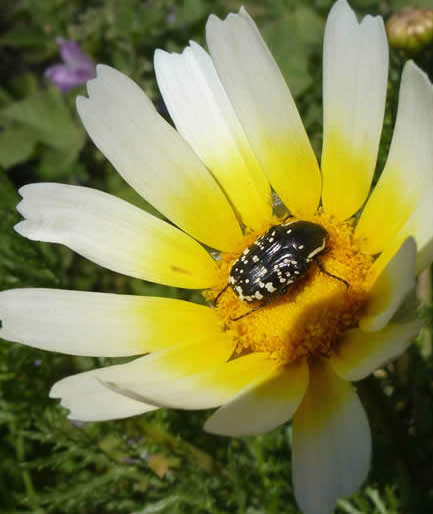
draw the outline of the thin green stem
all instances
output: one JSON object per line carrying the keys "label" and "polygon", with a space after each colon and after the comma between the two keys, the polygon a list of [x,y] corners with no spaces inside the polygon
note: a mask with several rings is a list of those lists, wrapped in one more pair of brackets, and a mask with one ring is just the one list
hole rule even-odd
{"label": "thin green stem", "polygon": [[383,432],[391,443],[394,449],[393,455],[395,459],[398,472],[399,486],[400,490],[402,511],[408,511],[409,505],[416,503],[414,487],[414,483],[416,483],[416,474],[417,470],[408,444],[407,433],[399,417],[390,402],[389,397],[385,394],[378,381],[375,377],[371,376],[359,383],[359,388],[361,396],[371,414],[373,419],[379,424]]}
{"label": "thin green stem", "polygon": [[[31,473],[27,469],[21,468],[21,475],[26,493],[30,504],[34,510],[35,514],[41,513],[32,480]],[[24,463],[25,459],[25,443],[23,435],[16,432],[16,428],[15,423],[12,422],[10,425],[11,433],[16,434],[16,439],[15,450],[17,458],[18,464]]]}
{"label": "thin green stem", "polygon": [[[430,266],[418,275],[417,290],[417,296],[421,306],[426,306],[432,304],[432,270]],[[429,328],[425,327],[420,335],[422,346],[422,352],[424,356],[429,356],[432,352],[432,332],[430,326]]]}

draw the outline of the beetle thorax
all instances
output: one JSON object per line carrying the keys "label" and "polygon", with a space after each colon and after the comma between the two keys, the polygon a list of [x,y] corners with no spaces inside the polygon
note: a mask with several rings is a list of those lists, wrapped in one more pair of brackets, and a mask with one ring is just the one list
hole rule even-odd
{"label": "beetle thorax", "polygon": [[[349,223],[338,223],[321,214],[301,222],[309,224],[310,238],[303,239],[297,252],[291,251],[292,257],[284,257],[282,250],[274,246],[274,254],[284,265],[279,268],[282,272],[271,275],[268,268],[275,263],[270,251],[263,254],[258,247],[263,246],[262,250],[267,250],[269,245],[277,241],[281,231],[304,228],[299,225],[300,220],[291,218],[281,224],[275,223],[259,234],[250,234],[244,237],[243,246],[234,254],[224,254],[218,263],[220,270],[220,282],[206,295],[207,299],[214,300],[217,294],[229,283],[231,287],[227,287],[218,301],[216,309],[224,324],[225,329],[236,339],[238,353],[267,352],[274,358],[288,364],[304,356],[327,355],[332,351],[344,331],[356,326],[366,304],[368,284],[368,271],[373,261],[371,257],[361,253],[353,240],[353,225]],[[248,288],[261,264],[268,274],[257,287]],[[320,255],[321,262],[328,272],[348,282],[349,286],[321,272],[314,258],[316,254]],[[290,233],[284,244],[288,247],[299,239],[290,239]],[[259,307],[256,311],[239,319],[235,320],[255,307]],[[264,263],[257,262],[261,258],[265,259]],[[275,291],[281,284],[281,291]]]}

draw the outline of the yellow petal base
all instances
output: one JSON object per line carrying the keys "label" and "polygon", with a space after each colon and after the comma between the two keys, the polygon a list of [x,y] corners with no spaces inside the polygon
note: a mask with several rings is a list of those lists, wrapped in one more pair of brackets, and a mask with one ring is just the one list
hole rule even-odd
{"label": "yellow petal base", "polygon": [[[257,305],[241,301],[230,287],[222,294],[217,303],[216,311],[236,342],[236,353],[241,354],[253,352],[266,352],[273,358],[285,364],[291,363],[305,356],[328,356],[341,333],[356,326],[366,306],[369,282],[368,273],[373,261],[372,257],[361,253],[353,238],[353,222],[340,222],[324,214],[320,213],[305,219],[322,225],[329,233],[328,252],[321,256],[321,261],[328,272],[347,281],[351,286],[347,288],[341,281],[320,272],[316,263],[312,262],[310,269],[298,282],[293,284],[285,295],[276,298],[264,307],[237,321],[232,320],[247,312]],[[237,253],[223,254],[219,264],[219,280],[215,287],[205,293],[206,299],[213,301],[218,293],[226,286],[232,264],[244,250],[270,227],[266,227],[261,233],[251,233],[245,237],[242,245]],[[273,225],[282,221],[274,220]]]}

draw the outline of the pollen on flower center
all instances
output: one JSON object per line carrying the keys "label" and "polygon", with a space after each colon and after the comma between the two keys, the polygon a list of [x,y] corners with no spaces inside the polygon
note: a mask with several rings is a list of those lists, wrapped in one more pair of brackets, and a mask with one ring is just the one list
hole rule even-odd
{"label": "pollen on flower center", "polygon": [[[342,332],[357,325],[366,303],[368,286],[367,275],[373,261],[372,257],[361,253],[353,238],[353,224],[350,222],[340,223],[323,214],[318,214],[305,221],[317,223],[326,229],[329,235],[326,245],[327,250],[319,257],[326,271],[348,282],[349,288],[343,282],[320,271],[317,262],[313,259],[309,268],[305,275],[290,286],[285,294],[273,298],[267,305],[240,319],[234,320],[259,305],[260,301],[254,303],[242,301],[229,286],[219,298],[216,308],[224,323],[226,330],[230,331],[237,344],[236,349],[237,353],[266,352],[272,357],[287,364],[305,356],[321,356],[329,354]],[[233,262],[264,232],[246,235],[239,252],[223,254],[218,264],[220,271],[220,280],[213,289],[205,293],[207,299],[214,300],[218,293],[227,285]]]}

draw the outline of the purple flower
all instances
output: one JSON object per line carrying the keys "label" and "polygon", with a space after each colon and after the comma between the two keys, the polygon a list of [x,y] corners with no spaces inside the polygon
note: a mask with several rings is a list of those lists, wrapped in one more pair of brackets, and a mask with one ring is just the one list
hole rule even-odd
{"label": "purple flower", "polygon": [[49,67],[45,71],[45,75],[50,80],[64,93],[83,84],[88,80],[96,76],[95,67],[94,63],[81,49],[76,41],[68,41],[58,37],[56,40],[63,62]]}

